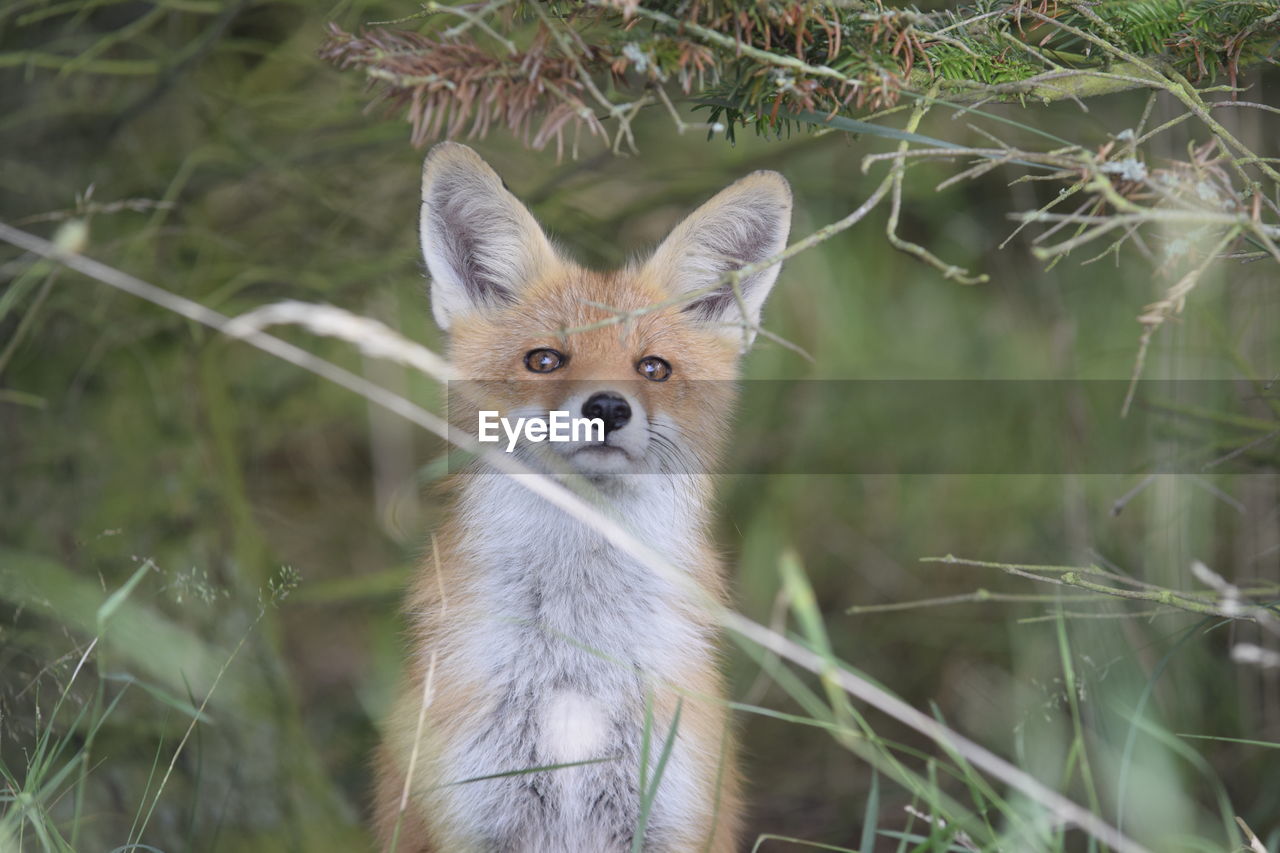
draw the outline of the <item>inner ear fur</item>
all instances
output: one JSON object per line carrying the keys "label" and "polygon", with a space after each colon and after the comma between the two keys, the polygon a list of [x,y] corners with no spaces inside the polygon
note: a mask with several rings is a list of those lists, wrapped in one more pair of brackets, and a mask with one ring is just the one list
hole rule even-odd
{"label": "inner ear fur", "polygon": [[[743,317],[740,304],[729,282],[714,287],[728,272],[775,257],[785,247],[790,225],[791,195],[787,181],[777,172],[759,171],[746,176],[718,193],[683,220],[659,247],[647,264],[648,272],[664,282],[672,294],[696,294],[685,310],[741,339]],[[758,324],[761,309],[778,276],[781,264],[774,264],[742,278],[738,286],[747,311],[746,321],[753,326]]]}
{"label": "inner ear fur", "polygon": [[463,314],[514,302],[521,288],[539,276],[556,258],[548,238],[528,210],[507,188],[496,172],[469,147],[455,143],[440,143],[430,150],[423,167],[420,237],[423,255],[431,280],[432,311],[439,325],[447,330],[454,319]]}

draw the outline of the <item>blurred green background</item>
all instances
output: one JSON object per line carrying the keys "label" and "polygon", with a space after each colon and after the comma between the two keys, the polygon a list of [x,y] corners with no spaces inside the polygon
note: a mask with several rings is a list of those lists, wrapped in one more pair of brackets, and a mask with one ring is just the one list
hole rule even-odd
{"label": "blurred green background", "polygon": [[[61,850],[41,832],[59,833],[74,849],[106,850],[138,840],[164,850],[365,850],[370,752],[402,662],[399,594],[440,516],[440,442],[312,375],[91,280],[5,248],[0,256],[0,744],[7,786],[0,844]],[[1280,582],[1280,465],[1274,444],[1247,475],[1158,476],[1113,516],[1112,504],[1144,481],[1141,473],[1088,476],[725,476],[718,527],[743,612],[777,625],[780,553],[794,548],[812,582],[839,657],[1083,802],[1072,744],[1087,746],[1102,810],[1154,850],[1229,849],[1221,798],[1272,846],[1280,836],[1279,672],[1231,662],[1233,642],[1278,643],[1251,627],[1094,601],[1069,601],[1065,630],[1084,738],[1074,734],[1057,625],[1049,602],[992,602],[852,615],[847,608],[973,592],[1053,592],[994,570],[919,562],[945,553],[1001,562],[1106,565],[1156,585],[1195,590],[1194,559],[1243,587]],[[438,351],[415,239],[420,159],[399,116],[369,107],[363,81],[315,58],[329,20],[350,29],[414,12],[414,4],[169,1],[151,3],[8,1],[0,11],[0,220],[49,237],[70,219],[89,223],[84,253],[228,315],[282,299],[329,303],[377,318]],[[1013,212],[1043,205],[1056,186],[1012,181],[1016,168],[934,192],[952,167],[938,163],[909,171],[901,233],[992,279],[982,286],[957,286],[886,243],[883,207],[853,229],[788,262],[766,311],[766,324],[814,359],[762,340],[744,364],[749,379],[1129,378],[1140,330],[1134,317],[1170,283],[1146,259],[1126,253],[1083,267],[1075,256],[1049,269],[1030,255],[1031,228],[1001,249]],[[576,159],[527,150],[501,131],[473,143],[553,233],[591,266],[613,266],[654,244],[686,211],[747,170],[779,169],[794,186],[796,237],[847,214],[881,181],[884,163],[863,174],[860,158],[892,144],[843,134],[705,140],[655,109],[636,120],[640,156],[620,158],[586,139]],[[872,775],[818,728],[742,714],[751,830],[857,847]],[[1273,265],[1220,266],[1155,340],[1146,373],[1152,378],[1274,378],[1280,371],[1280,291]],[[1078,106],[988,108],[1094,148],[1135,122],[1147,95],[1133,92]],[[746,405],[739,429],[761,446],[892,445],[897,427],[853,435],[845,425],[798,416],[790,429]],[[347,345],[286,329],[279,334],[432,408],[441,391],[425,378],[362,358]],[[756,663],[735,651],[730,657],[735,699],[794,714],[799,708]],[[1280,156],[1275,117],[1237,108],[1221,118],[1262,156]],[[981,145],[977,117],[938,109],[920,132]],[[878,797],[881,828],[902,829],[910,796],[885,782]],[[882,736],[933,752],[926,742],[892,720],[870,716]],[[1172,131],[1152,142],[1153,157],[1184,157],[1189,139]],[[951,414],[921,403],[918,422],[944,434]],[[1260,101],[1280,83],[1275,70],[1246,79]],[[982,124],[1012,142],[1044,144],[1022,130]],[[135,577],[118,608],[101,605]],[[1247,739],[1261,744],[1183,738],[1181,734]],[[992,412],[992,442],[1001,442],[1001,412]],[[1161,101],[1152,123],[1177,114]]]}

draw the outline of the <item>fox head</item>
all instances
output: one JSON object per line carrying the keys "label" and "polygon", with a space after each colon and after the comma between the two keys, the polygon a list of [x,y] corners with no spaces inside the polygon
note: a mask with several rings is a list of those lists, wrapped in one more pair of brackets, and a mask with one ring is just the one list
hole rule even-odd
{"label": "fox head", "polygon": [[727,431],[738,360],[753,339],[763,305],[777,277],[778,263],[741,277],[736,291],[725,274],[772,257],[785,247],[792,199],[785,179],[776,172],[757,171],[730,185],[689,215],[646,260],[610,273],[580,268],[556,249],[527,209],[509,192],[497,174],[468,146],[443,142],[432,149],[424,164],[420,229],[422,249],[430,279],[433,317],[449,335],[451,361],[469,392],[465,415],[452,414],[455,423],[475,434],[477,408],[494,409],[507,418],[546,417],[553,410],[602,421],[605,435],[545,445],[581,473],[594,478],[623,473],[706,471],[713,465]]}

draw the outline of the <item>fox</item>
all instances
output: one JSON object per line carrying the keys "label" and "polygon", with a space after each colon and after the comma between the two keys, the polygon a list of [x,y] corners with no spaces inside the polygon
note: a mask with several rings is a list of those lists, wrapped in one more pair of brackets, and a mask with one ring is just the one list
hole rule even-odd
{"label": "fox", "polygon": [[467,851],[603,853],[737,850],[745,796],[719,650],[715,608],[728,603],[727,578],[712,538],[714,471],[726,446],[741,358],[754,339],[764,303],[778,276],[791,221],[792,190],[779,172],[757,171],[740,178],[689,214],[647,258],[608,273],[586,269],[556,245],[491,167],[469,147],[448,141],[431,148],[423,165],[419,232],[434,319],[447,337],[447,356],[466,390],[450,394],[449,417],[459,427],[481,407],[515,416],[568,412],[603,426],[574,440],[537,445],[522,440],[509,452],[552,477],[585,485],[596,502],[674,569],[665,575],[614,545],[589,524],[521,486],[519,475],[492,470],[481,456],[451,476],[448,508],[408,592],[409,660],[375,757],[374,829],[382,849],[413,853]]}

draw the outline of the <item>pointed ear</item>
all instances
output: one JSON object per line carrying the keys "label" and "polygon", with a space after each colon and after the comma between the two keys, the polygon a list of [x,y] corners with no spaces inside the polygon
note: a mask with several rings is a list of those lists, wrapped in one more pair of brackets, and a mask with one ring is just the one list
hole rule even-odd
{"label": "pointed ear", "polygon": [[527,209],[506,189],[498,175],[471,148],[455,143],[441,143],[432,148],[424,162],[420,227],[422,251],[431,279],[431,300],[434,317],[442,329],[448,330],[452,321],[463,314],[516,301],[519,290],[556,259],[548,239]]}
{"label": "pointed ear", "polygon": [[[648,262],[645,270],[665,283],[672,293],[689,293],[711,287],[728,272],[767,259],[784,249],[790,226],[791,194],[786,180],[774,171],[757,171],[737,181],[697,209],[674,229]],[[743,342],[742,310],[730,284],[725,285],[691,301],[684,309],[738,342]],[[761,309],[780,271],[779,263],[741,279],[740,289],[749,324],[758,324]],[[754,337],[754,332],[747,333],[746,344]]]}

